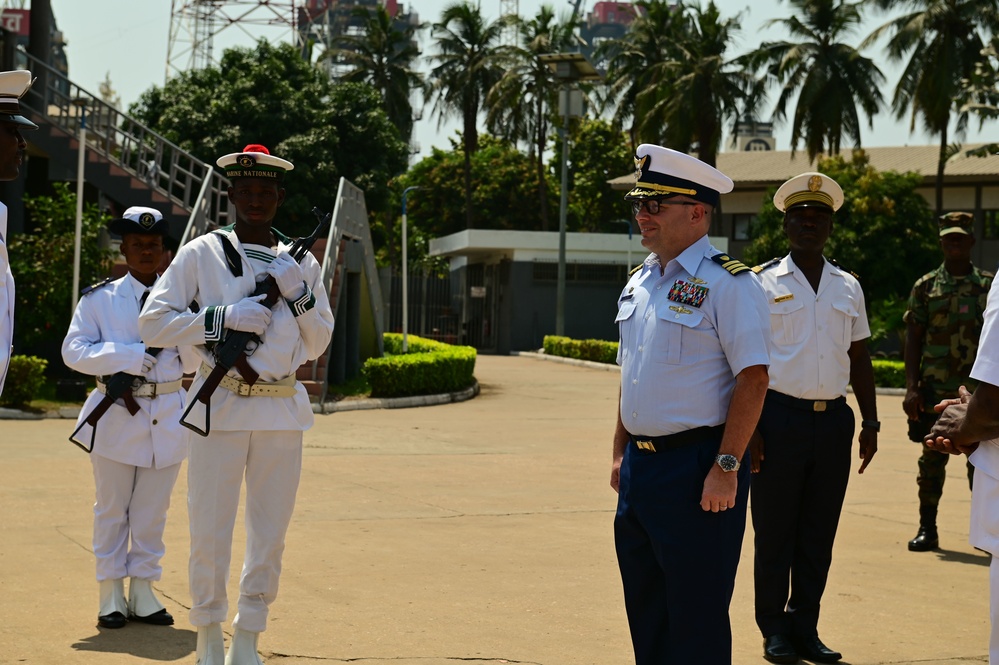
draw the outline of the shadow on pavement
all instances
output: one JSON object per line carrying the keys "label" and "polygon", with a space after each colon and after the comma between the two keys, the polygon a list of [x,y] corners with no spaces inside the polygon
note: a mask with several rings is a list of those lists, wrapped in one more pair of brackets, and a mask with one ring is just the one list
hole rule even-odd
{"label": "shadow on pavement", "polygon": [[936,550],[938,560],[944,561],[978,565],[983,566],[989,566],[991,562],[991,557],[987,553],[975,551],[975,553],[961,552],[943,549]]}
{"label": "shadow on pavement", "polygon": [[196,647],[196,632],[189,629],[178,629],[171,627],[150,626],[131,623],[122,629],[111,629],[97,628],[98,633],[80,640],[72,645],[73,650],[112,653],[123,653],[150,660],[169,661],[177,661],[193,653]]}

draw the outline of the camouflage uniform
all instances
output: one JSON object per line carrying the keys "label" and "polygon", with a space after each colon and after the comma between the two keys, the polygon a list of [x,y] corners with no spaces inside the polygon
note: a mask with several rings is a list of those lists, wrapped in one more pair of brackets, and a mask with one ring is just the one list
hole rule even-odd
{"label": "camouflage uniform", "polygon": [[[960,384],[973,391],[976,384],[969,376],[976,356],[988,291],[994,274],[974,267],[969,275],[957,277],[952,275],[942,266],[918,279],[912,290],[903,320],[925,328],[920,369],[921,378],[919,386],[924,400],[924,413],[919,421],[909,421],[909,439],[921,443],[938,417],[932,408],[942,399],[956,397]],[[923,446],[923,451],[918,463],[919,471],[917,478],[921,526],[933,526],[945,479],[945,469],[949,456]],[[968,462],[969,488],[973,478],[973,466]]]}

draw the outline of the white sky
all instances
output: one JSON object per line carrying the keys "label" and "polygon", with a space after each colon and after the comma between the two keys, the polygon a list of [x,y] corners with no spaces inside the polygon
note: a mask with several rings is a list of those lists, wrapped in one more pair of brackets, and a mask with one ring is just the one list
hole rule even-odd
{"label": "white sky", "polygon": [[[171,15],[171,0],[50,0],[56,21],[66,40],[71,80],[95,94],[107,73],[126,107],[152,85],[162,85],[165,77]],[[754,48],[764,35],[768,40],[784,37],[778,30],[762,31],[762,23],[790,8],[787,2],[760,2],[750,8],[748,0],[715,0],[724,17],[743,11],[742,31],[733,56]],[[908,118],[898,122],[885,112],[875,119],[873,132],[865,127],[862,134],[864,146],[884,146],[936,144],[935,140],[920,131],[910,134]],[[290,31],[256,26],[249,27],[250,36],[238,27],[231,26],[217,36],[214,47],[218,52],[231,45],[252,45],[255,36],[267,36],[270,40],[290,39]],[[422,155],[429,154],[431,146],[448,147],[448,137],[458,125],[453,121],[439,130],[428,106],[416,128],[416,140],[420,143]],[[416,10],[422,21],[430,23],[436,20],[450,0],[410,0],[407,4]],[[880,49],[865,54],[875,59],[888,79],[888,86],[884,93],[889,100],[898,76],[898,67],[889,65]],[[992,121],[979,131],[975,122],[965,138],[967,142],[999,140],[999,123]],[[869,16],[862,33],[849,41],[856,44],[886,18],[881,15]],[[542,4],[541,0],[519,0],[519,14],[532,17]],[[775,128],[778,149],[789,149],[790,129],[786,124]],[[498,17],[501,0],[483,0],[480,4],[485,14],[491,18]],[[550,1],[558,13],[568,13],[572,7],[570,0]],[[582,0],[582,13],[591,12],[596,0]],[[422,43],[425,53],[431,47],[427,30]]]}

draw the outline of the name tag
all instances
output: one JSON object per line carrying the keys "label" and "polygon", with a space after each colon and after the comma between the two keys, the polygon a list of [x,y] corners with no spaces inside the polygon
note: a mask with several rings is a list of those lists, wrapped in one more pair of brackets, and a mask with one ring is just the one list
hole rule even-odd
{"label": "name tag", "polygon": [[776,297],[773,302],[776,304],[790,300],[794,298],[794,294],[787,294],[780,296]]}

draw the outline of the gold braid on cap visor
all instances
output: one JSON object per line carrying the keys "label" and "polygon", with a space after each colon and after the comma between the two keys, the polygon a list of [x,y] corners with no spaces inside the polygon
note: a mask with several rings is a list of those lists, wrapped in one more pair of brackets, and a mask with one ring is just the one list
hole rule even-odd
{"label": "gold braid on cap visor", "polygon": [[834,208],[833,199],[829,194],[819,191],[814,192],[810,191],[803,191],[794,193],[786,197],[784,201],[784,206],[785,210],[797,204],[804,202],[816,202],[824,204],[831,208]]}
{"label": "gold braid on cap visor", "polygon": [[678,194],[692,196],[697,194],[697,190],[686,188],[681,188],[658,184],[638,181],[635,187],[636,190],[641,188],[648,189],[654,192]]}

